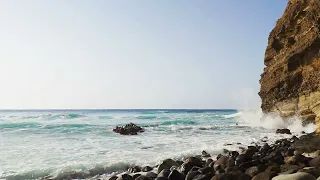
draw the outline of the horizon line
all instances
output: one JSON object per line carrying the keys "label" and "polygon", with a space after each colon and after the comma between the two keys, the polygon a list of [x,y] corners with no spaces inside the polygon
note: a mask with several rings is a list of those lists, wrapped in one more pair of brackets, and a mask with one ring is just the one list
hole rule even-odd
{"label": "horizon line", "polygon": [[0,109],[0,111],[6,111],[23,110],[31,110],[29,111],[36,110],[230,110],[247,109],[257,109],[255,108],[67,108],[63,109],[59,108],[46,108],[42,109],[38,108],[33,108],[29,109],[27,108],[23,108],[19,109],[18,107],[17,109],[11,108],[13,109],[9,108],[11,109]]}

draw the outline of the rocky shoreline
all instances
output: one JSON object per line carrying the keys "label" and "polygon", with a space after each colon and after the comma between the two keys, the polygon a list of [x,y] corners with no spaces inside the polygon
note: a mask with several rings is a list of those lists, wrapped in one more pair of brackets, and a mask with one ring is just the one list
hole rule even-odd
{"label": "rocky shoreline", "polygon": [[[315,180],[320,179],[320,151],[309,152],[306,151],[301,144],[314,135],[308,134],[297,137],[293,135],[289,138],[281,139],[272,144],[265,143],[262,145],[256,145],[249,146],[239,151],[230,151],[226,150],[215,158],[214,159],[211,155],[204,151],[199,155],[178,160],[168,159],[163,160],[160,164],[154,167],[148,166],[142,167],[138,166],[134,166],[130,168],[125,172],[111,177],[105,178],[98,176],[91,178],[97,180],[108,180],[106,179],[115,180],[272,180]],[[261,142],[266,141],[261,138]]]}

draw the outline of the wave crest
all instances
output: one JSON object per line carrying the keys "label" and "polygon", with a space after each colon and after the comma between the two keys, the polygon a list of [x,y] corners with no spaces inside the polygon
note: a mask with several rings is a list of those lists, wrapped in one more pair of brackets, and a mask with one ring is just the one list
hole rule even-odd
{"label": "wave crest", "polygon": [[0,176],[0,178],[3,178],[9,180],[33,179],[38,179],[42,178],[47,179],[61,180],[68,179],[84,179],[96,176],[97,175],[105,174],[118,173],[126,171],[128,168],[132,166],[132,164],[120,162],[107,166],[106,166],[99,164],[95,165],[95,167],[89,168],[83,165],[75,165],[67,167],[62,168],[64,169],[55,170],[51,169],[39,170],[35,170],[14,175],[6,176]]}

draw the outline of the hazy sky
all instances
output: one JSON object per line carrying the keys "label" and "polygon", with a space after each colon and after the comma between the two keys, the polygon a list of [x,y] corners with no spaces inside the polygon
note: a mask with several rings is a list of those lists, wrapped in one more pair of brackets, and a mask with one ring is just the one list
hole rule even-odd
{"label": "hazy sky", "polygon": [[260,74],[263,70],[263,59],[269,33],[285,9],[287,0],[27,0],[0,0],[0,108],[41,108],[173,108],[251,108],[260,106],[260,99],[258,95]]}

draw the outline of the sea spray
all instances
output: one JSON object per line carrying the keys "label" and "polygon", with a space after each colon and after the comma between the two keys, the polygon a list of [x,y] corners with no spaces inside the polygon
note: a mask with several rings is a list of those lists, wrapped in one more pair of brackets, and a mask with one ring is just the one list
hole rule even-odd
{"label": "sea spray", "polygon": [[275,114],[264,114],[261,109],[257,109],[255,110],[239,110],[239,115],[237,120],[238,124],[255,127],[261,127],[267,129],[272,129],[287,128],[291,130],[293,132],[299,133],[303,131],[307,133],[309,133],[313,132],[316,128],[315,124],[310,123],[304,126],[303,125],[302,121],[296,116],[294,116],[285,120],[282,119],[279,115]]}

